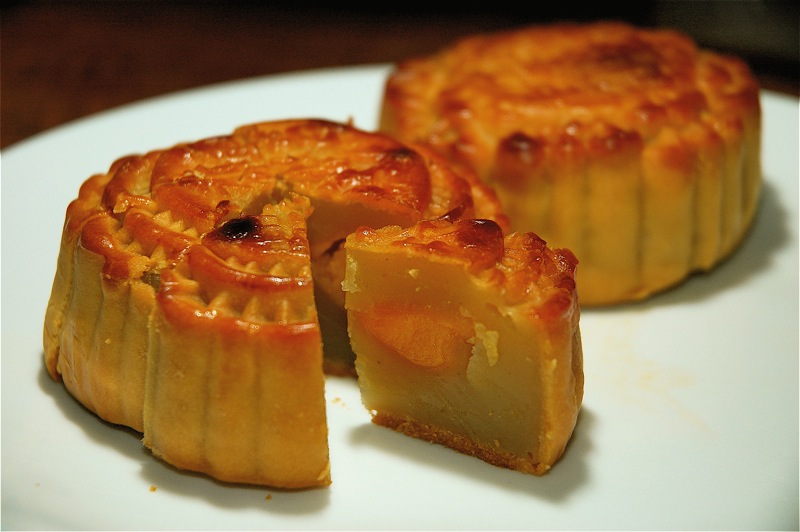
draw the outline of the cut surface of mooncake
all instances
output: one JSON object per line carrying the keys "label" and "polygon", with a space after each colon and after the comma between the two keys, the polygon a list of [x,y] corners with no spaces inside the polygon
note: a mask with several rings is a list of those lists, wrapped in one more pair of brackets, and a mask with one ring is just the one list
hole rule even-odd
{"label": "cut surface of mooncake", "polygon": [[578,274],[582,305],[615,304],[643,299],[681,282],[692,272],[710,270],[739,246],[756,213],[761,187],[761,117],[758,83],[741,59],[698,48],[690,38],[673,30],[642,28],[606,21],[587,24],[553,24],[467,37],[430,56],[401,61],[386,82],[380,128],[403,140],[426,143],[450,158],[468,166],[496,189],[515,231],[534,231],[552,246],[569,248],[581,262]]}
{"label": "cut surface of mooncake", "polygon": [[376,230],[363,228],[349,236],[346,242],[345,304],[363,404],[372,414],[373,422],[425,440],[435,442],[499,466],[539,475],[548,471],[564,451],[574,429],[583,396],[583,373],[578,301],[574,279],[576,259],[568,250],[552,250],[533,233],[515,233],[505,236],[497,224],[486,220],[438,220],[423,221],[410,228],[386,227]]}
{"label": "cut surface of mooncake", "polygon": [[[328,121],[299,119],[245,125],[231,134],[121,158],[107,172],[88,178],[67,210],[54,282],[44,321],[44,352],[47,371],[86,407],[105,420],[143,432],[143,443],[157,456],[179,468],[201,472],[224,481],[290,488],[328,486],[330,479],[323,373],[353,374],[353,359],[347,339],[341,284],[344,275],[343,240],[360,226],[409,225],[431,217],[490,217],[507,226],[494,193],[472,175],[455,170],[442,157],[421,146],[418,150],[383,135]],[[328,332],[320,319],[323,306],[329,318]]]}

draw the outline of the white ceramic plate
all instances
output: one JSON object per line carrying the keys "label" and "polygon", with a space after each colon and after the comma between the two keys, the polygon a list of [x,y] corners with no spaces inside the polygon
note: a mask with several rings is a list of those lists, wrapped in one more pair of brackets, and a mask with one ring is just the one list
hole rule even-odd
{"label": "white ceramic plate", "polygon": [[357,127],[375,128],[385,65],[294,74],[226,84],[154,99],[81,120],[18,144],[2,152],[2,528],[113,529],[623,529],[798,528],[798,100],[765,92],[764,163],[766,186],[754,229],[737,253],[710,275],[695,277],[681,287],[645,303],[610,310],[582,312],[586,394],[577,429],[564,457],[546,477],[536,477],[496,468],[449,450],[412,439],[371,424],[352,379],[330,379],[327,386],[333,478],[330,489],[292,492],[220,484],[203,476],[179,472],[150,456],[133,432],[108,425],[89,413],[48,377],[42,365],[41,326],[54,272],[65,208],[87,176],[106,169],[118,156],[232,131],[239,124],[275,118],[316,117],[353,121]]}

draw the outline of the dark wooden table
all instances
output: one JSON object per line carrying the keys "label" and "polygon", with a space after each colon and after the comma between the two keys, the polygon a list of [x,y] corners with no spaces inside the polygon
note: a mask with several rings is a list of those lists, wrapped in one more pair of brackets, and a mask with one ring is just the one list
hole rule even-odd
{"label": "dark wooden table", "polygon": [[798,95],[797,10],[795,2],[771,2],[769,10],[759,2],[717,2],[653,2],[630,8],[601,2],[602,8],[584,8],[570,2],[543,8],[498,7],[463,8],[451,13],[444,8],[428,7],[401,10],[400,5],[359,7],[340,2],[333,8],[300,2],[281,9],[266,3],[214,1],[174,2],[147,0],[100,0],[63,2],[21,1],[2,7],[0,41],[2,48],[2,98],[0,144],[3,148],[55,126],[132,101],[213,83],[304,69],[361,64],[388,63],[431,52],[466,34],[561,20],[623,19],[639,25],[669,25],[689,32],[701,43],[746,57],[766,89]]}

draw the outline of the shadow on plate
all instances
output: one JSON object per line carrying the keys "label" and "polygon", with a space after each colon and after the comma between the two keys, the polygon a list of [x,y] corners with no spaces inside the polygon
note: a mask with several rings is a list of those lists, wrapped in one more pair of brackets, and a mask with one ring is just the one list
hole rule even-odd
{"label": "shadow on plate", "polygon": [[[38,377],[39,385],[43,392],[51,397],[65,418],[83,431],[91,440],[99,445],[117,450],[122,458],[138,462],[141,466],[141,477],[148,486],[153,486],[159,491],[164,491],[194,499],[201,499],[217,507],[234,510],[248,508],[263,510],[270,513],[289,515],[303,515],[320,511],[328,505],[330,496],[328,489],[292,490],[283,490],[262,486],[245,485],[221,482],[202,474],[180,470],[152,455],[141,442],[142,434],[130,428],[106,422],[73,398],[62,384],[52,381],[43,364]],[[290,493],[291,497],[272,497],[266,505],[265,496]]]}
{"label": "shadow on plate", "polygon": [[558,503],[566,500],[586,483],[589,477],[587,465],[592,448],[591,436],[595,419],[593,412],[584,406],[580,411],[576,427],[562,457],[547,474],[540,476],[531,475],[491,465],[471,456],[465,455],[441,445],[433,444],[398,433],[388,428],[369,423],[358,426],[350,433],[350,441],[355,447],[365,446],[419,463],[427,468],[443,470],[501,490],[527,494],[538,499]]}
{"label": "shadow on plate", "polygon": [[713,269],[707,272],[695,273],[679,284],[663,292],[641,302],[605,307],[585,307],[581,310],[587,312],[613,312],[619,310],[639,309],[644,310],[670,305],[681,305],[689,303],[699,303],[719,293],[746,283],[750,279],[769,269],[774,255],[790,242],[789,217],[781,202],[776,188],[765,180],[762,190],[759,207],[752,225],[739,247]]}

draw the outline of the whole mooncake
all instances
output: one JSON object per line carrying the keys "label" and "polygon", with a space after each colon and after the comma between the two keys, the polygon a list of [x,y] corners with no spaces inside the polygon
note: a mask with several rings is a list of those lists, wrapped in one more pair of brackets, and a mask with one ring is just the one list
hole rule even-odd
{"label": "whole mooncake", "polygon": [[496,189],[514,230],[535,232],[552,246],[569,248],[581,262],[577,273],[582,305],[613,304],[643,299],[681,282],[692,272],[710,270],[739,246],[756,213],[762,180],[760,159],[761,119],[758,84],[742,60],[699,48],[689,37],[672,30],[641,28],[615,22],[537,26],[466,38],[430,56],[406,60],[397,65],[386,83],[380,129],[405,140],[426,143],[451,159],[469,167]]}

